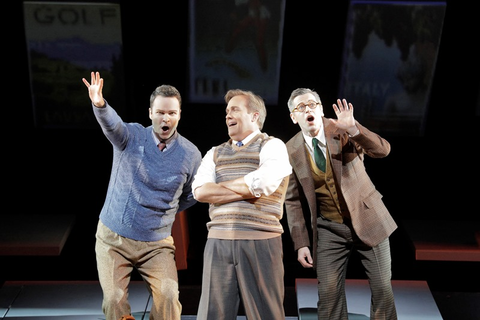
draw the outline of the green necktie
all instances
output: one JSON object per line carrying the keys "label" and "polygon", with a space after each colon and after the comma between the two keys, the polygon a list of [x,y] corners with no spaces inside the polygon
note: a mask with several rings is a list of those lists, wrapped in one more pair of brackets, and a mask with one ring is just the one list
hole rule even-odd
{"label": "green necktie", "polygon": [[325,157],[318,144],[318,139],[314,138],[313,137],[312,141],[314,152],[314,156],[317,167],[322,171],[325,172],[326,168],[326,161]]}

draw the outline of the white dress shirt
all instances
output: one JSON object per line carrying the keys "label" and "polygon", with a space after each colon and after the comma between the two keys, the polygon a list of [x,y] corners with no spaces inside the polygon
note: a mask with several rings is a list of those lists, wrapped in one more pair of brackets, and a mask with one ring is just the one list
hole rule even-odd
{"label": "white dress shirt", "polygon": [[[319,142],[319,146],[326,159],[326,140],[325,133],[322,125],[322,127],[319,131],[319,132],[315,138],[317,138]],[[315,137],[312,137],[303,133],[304,139],[307,146],[307,148],[313,160],[314,158],[314,151],[312,145],[312,139]]]}

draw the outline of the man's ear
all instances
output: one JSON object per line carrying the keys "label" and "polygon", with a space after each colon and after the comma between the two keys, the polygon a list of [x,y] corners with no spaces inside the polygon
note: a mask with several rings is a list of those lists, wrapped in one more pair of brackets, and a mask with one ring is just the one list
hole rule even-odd
{"label": "man's ear", "polygon": [[293,113],[290,113],[290,117],[293,123],[296,124],[298,123]]}

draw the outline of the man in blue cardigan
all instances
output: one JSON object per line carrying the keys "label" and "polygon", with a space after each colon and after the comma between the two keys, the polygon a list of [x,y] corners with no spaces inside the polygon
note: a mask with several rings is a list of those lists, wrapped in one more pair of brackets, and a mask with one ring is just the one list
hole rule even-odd
{"label": "man in blue cardigan", "polygon": [[156,88],[151,95],[149,113],[152,125],[145,127],[138,123],[125,123],[104,98],[102,92],[104,80],[100,76],[99,72],[92,72],[90,84],[86,79],[82,79],[87,88],[92,104],[94,114],[104,133],[113,146],[113,160],[111,174],[106,197],[99,219],[96,236],[96,256],[99,279],[104,295],[102,308],[107,320],[117,320],[132,313],[128,299],[128,286],[132,269],[136,268],[147,284],[153,301],[149,319],[180,320],[182,308],[179,298],[178,278],[175,260],[175,246],[170,232],[177,213],[190,207],[197,202],[193,197],[191,184],[201,161],[201,153],[195,145],[178,133],[177,128],[181,113],[181,96],[177,89],[169,85],[163,85]]}

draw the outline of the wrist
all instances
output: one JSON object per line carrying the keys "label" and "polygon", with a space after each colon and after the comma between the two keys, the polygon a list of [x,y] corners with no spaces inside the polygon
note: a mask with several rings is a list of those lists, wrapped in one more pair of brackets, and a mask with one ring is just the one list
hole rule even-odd
{"label": "wrist", "polygon": [[353,137],[357,136],[360,132],[358,128],[356,126],[352,129],[347,130],[347,132],[349,136],[349,137]]}
{"label": "wrist", "polygon": [[92,101],[93,106],[97,108],[104,108],[105,106],[105,102],[103,99],[101,102],[93,103]]}

